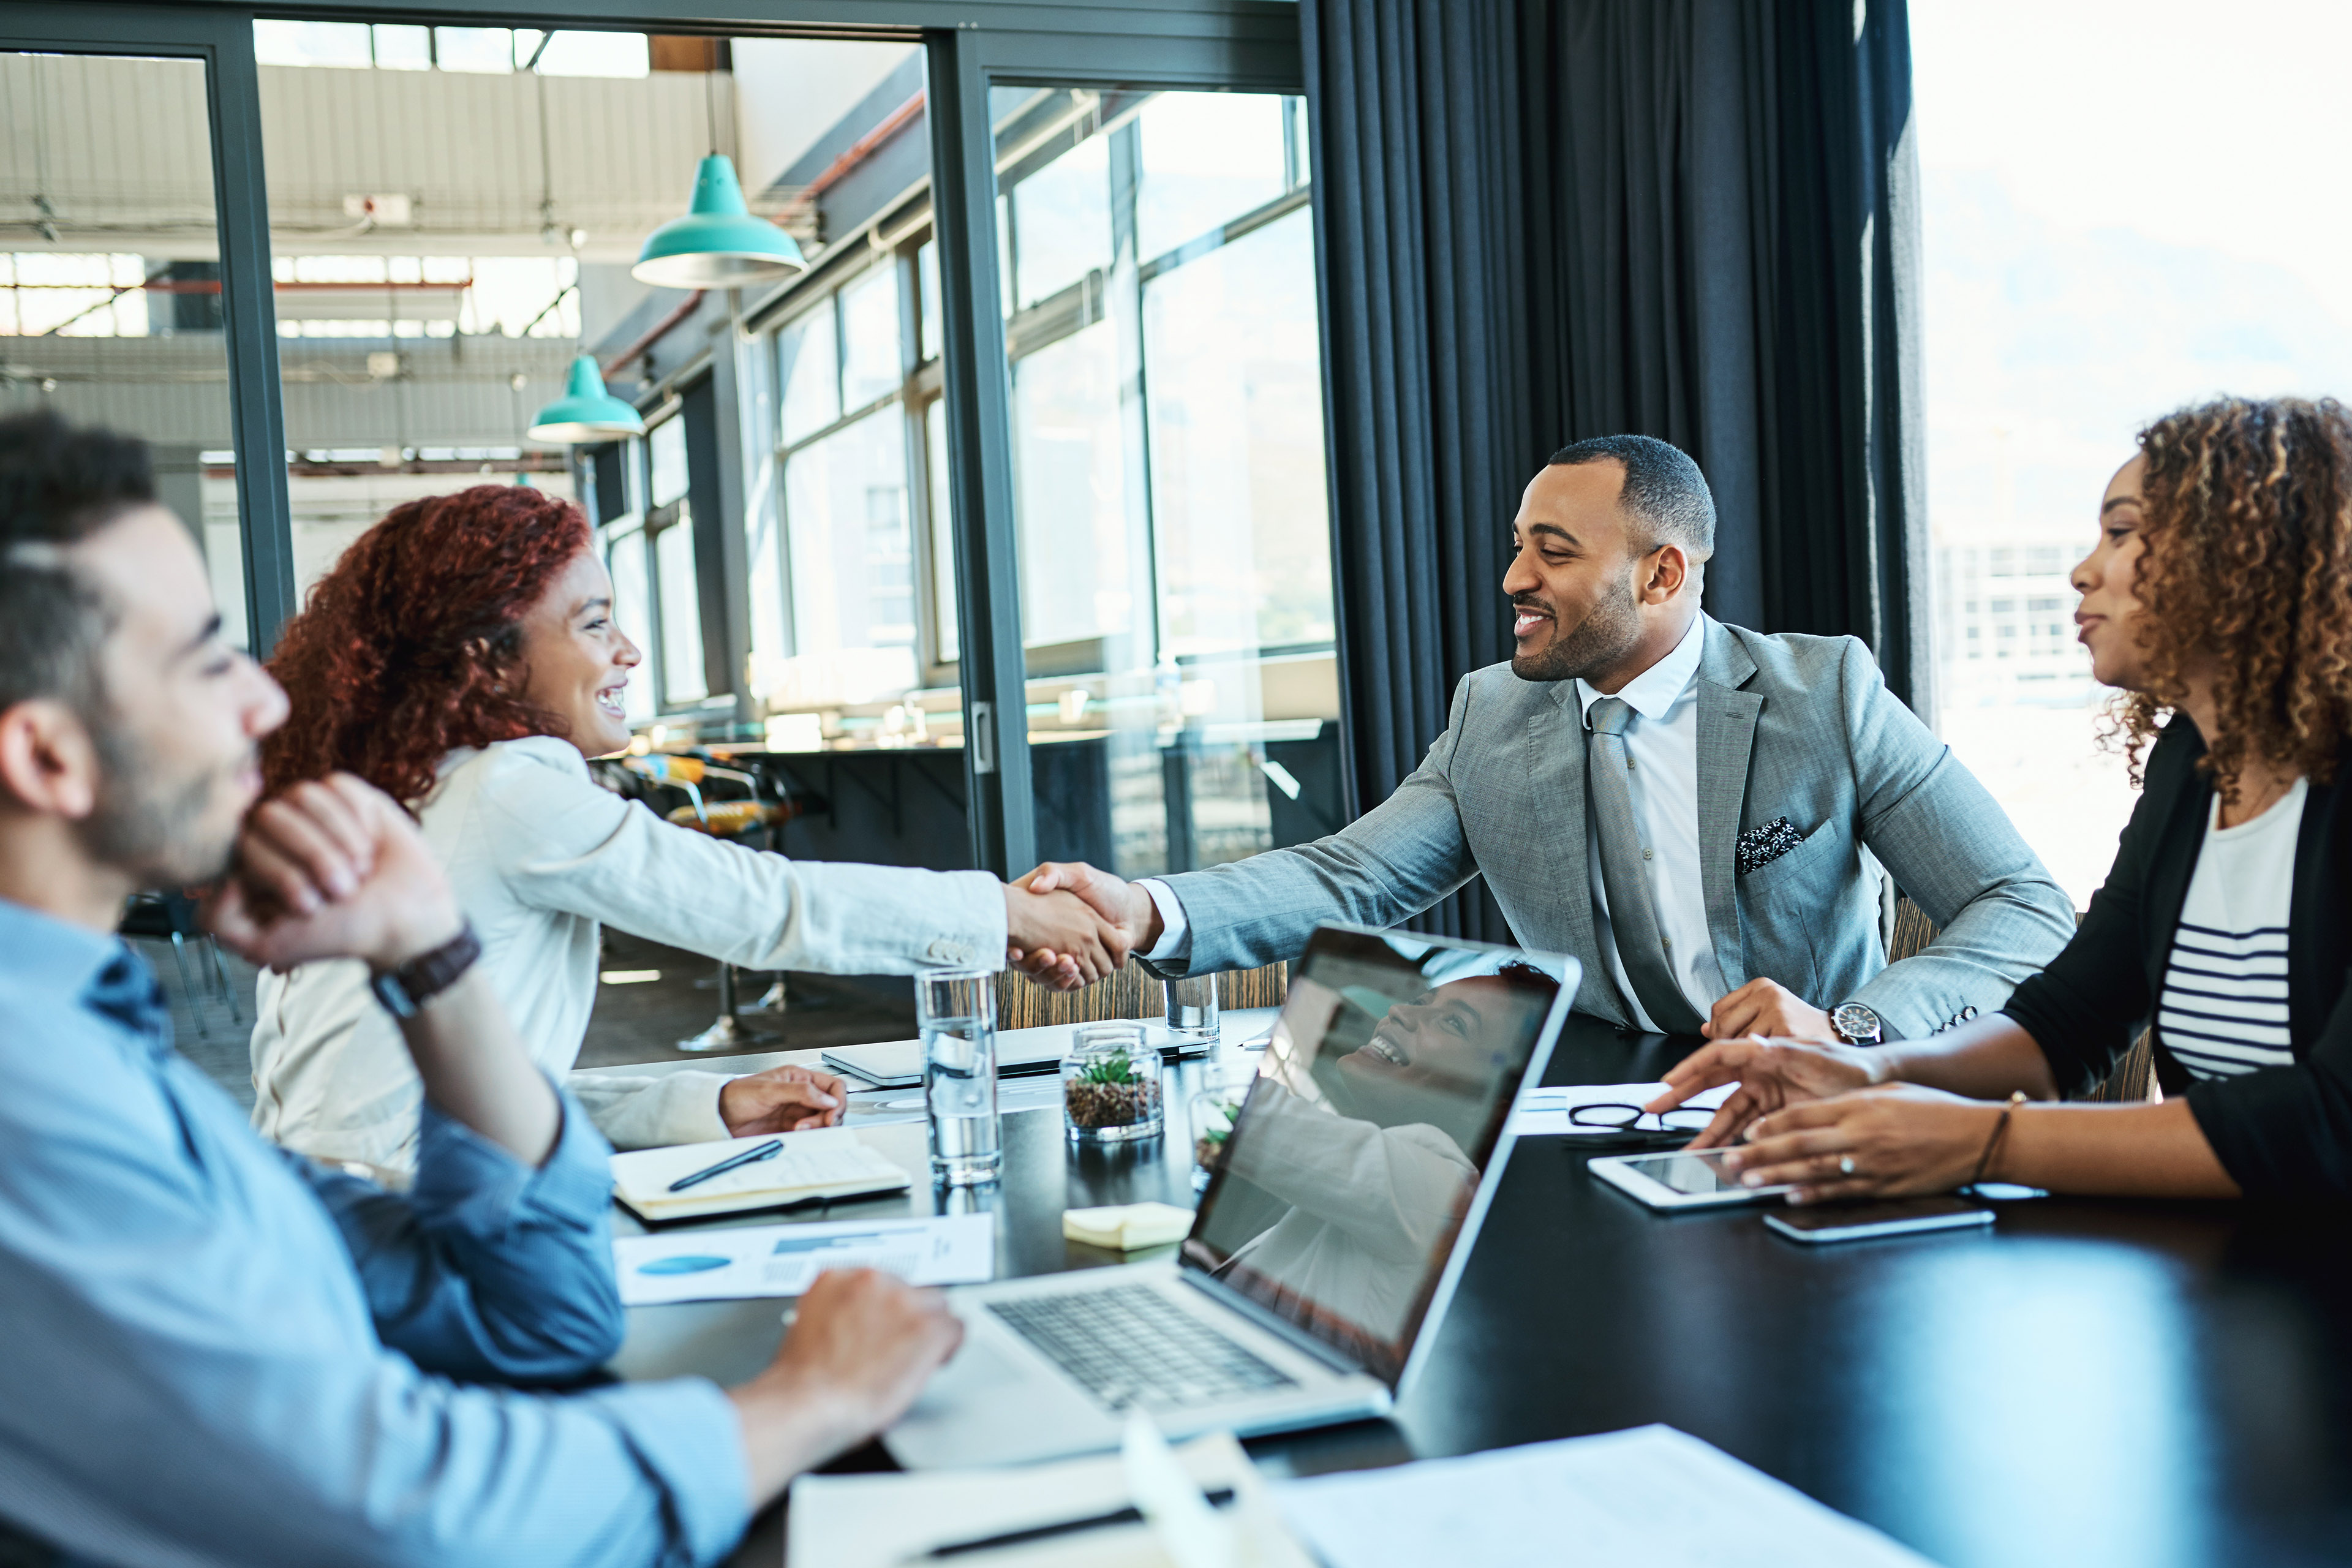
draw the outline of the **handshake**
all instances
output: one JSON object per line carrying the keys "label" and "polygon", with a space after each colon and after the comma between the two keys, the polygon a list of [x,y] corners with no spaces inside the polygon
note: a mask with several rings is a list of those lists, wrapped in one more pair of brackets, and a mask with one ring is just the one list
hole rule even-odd
{"label": "handshake", "polygon": [[1047,862],[1003,889],[1007,906],[1008,963],[1056,990],[1073,990],[1109,975],[1122,966],[1131,952],[1149,952],[1160,940],[1163,924],[1149,890],[1082,863]]}

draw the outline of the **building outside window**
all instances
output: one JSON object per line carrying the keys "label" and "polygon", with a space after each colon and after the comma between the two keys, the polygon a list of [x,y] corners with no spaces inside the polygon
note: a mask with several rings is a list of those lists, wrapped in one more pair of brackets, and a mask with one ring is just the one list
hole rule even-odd
{"label": "building outside window", "polygon": [[[2352,384],[2352,208],[2310,195],[2340,183],[2335,151],[2352,138],[2352,120],[2334,65],[2352,45],[2352,13],[2297,0],[2257,0],[2231,13],[2233,33],[2298,40],[2255,68],[2219,68],[2201,25],[2153,26],[2146,5],[2095,0],[2056,8],[2004,0],[1914,0],[1911,6],[1925,229],[1924,306],[1938,727],[1957,755],[1984,781],[2080,908],[2104,879],[2136,796],[2118,754],[2099,743],[2111,693],[2094,683],[2072,619],[2077,598],[2067,574],[2095,542],[2099,496],[2146,421],[2215,394],[2342,395]],[[2259,159],[2217,127],[2262,126]]]}

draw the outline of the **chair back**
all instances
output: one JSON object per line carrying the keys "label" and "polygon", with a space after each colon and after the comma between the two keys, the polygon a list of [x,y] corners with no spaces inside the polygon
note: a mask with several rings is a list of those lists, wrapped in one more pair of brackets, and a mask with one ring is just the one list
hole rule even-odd
{"label": "chair back", "polygon": [[[1164,1016],[1165,1000],[1163,987],[1132,958],[1114,975],[1073,992],[1053,991],[1015,970],[1006,970],[998,976],[999,1028],[1006,1029]],[[1220,1009],[1279,1006],[1286,996],[1287,963],[1279,962],[1250,970],[1223,972],[1217,976]]]}

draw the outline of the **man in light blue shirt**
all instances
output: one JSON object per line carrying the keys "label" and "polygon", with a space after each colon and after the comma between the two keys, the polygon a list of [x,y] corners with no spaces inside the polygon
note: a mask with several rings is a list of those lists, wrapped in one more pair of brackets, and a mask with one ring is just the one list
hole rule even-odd
{"label": "man in light blue shirt", "polygon": [[[694,1379],[560,1394],[610,1357],[622,1331],[606,1228],[609,1152],[588,1120],[535,1069],[468,963],[478,946],[412,823],[389,799],[348,777],[304,786],[253,813],[256,743],[286,712],[268,676],[225,642],[187,531],[154,502],[142,447],[40,416],[0,421],[0,1559],[183,1564],[709,1563],[792,1476],[888,1424],[954,1346],[959,1331],[936,1298],[873,1273],[826,1276],[770,1370],[732,1391]],[[427,1092],[415,1190],[397,1196],[264,1145],[231,1101],[170,1050],[168,1016],[151,973],[111,931],[128,892],[221,876],[236,845],[236,869],[213,905],[222,936],[261,963],[359,956],[382,976]]]}

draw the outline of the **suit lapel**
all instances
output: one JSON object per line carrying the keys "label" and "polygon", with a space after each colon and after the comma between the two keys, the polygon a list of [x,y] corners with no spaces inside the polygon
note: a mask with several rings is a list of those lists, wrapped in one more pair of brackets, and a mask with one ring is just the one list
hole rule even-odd
{"label": "suit lapel", "polygon": [[1559,801],[1560,831],[1539,836],[1544,853],[1552,858],[1545,882],[1557,889],[1565,948],[1584,968],[1580,993],[1586,1008],[1613,1012],[1616,1021],[1629,1024],[1633,1018],[1598,951],[1589,861],[1586,741],[1572,679],[1551,683],[1552,712],[1538,710],[1528,719],[1528,771],[1538,801]]}
{"label": "suit lapel", "polygon": [[1740,689],[1757,668],[1730,633],[1710,617],[1706,620],[1697,688],[1697,810],[1703,894],[1709,931],[1726,986],[1736,989],[1748,981],[1736,892],[1736,853],[1755,729],[1763,702],[1762,695]]}

